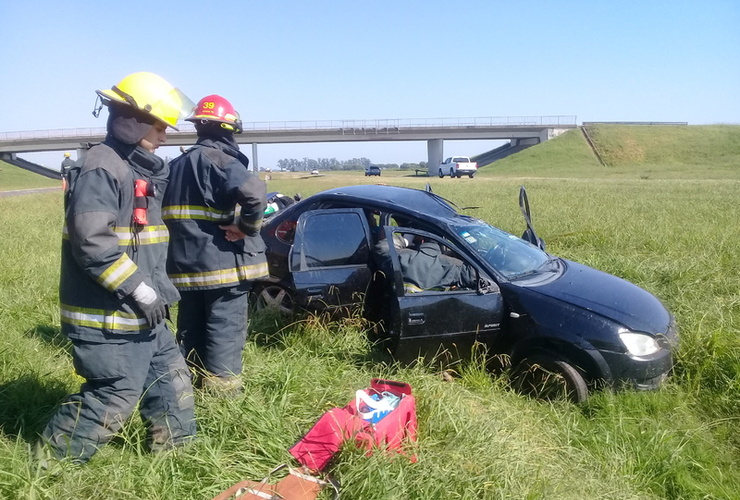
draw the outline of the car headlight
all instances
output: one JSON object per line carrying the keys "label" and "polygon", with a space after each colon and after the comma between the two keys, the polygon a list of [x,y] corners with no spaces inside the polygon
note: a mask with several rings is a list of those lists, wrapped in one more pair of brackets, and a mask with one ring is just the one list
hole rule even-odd
{"label": "car headlight", "polygon": [[646,334],[630,332],[620,332],[619,337],[629,352],[631,354],[637,356],[647,356],[661,350],[660,346],[654,337]]}

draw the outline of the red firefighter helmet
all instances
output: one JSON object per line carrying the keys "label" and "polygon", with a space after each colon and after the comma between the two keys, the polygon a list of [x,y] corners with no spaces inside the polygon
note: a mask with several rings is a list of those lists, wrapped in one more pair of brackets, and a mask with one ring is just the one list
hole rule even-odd
{"label": "red firefighter helmet", "polygon": [[200,100],[194,109],[193,112],[186,120],[191,122],[208,121],[212,121],[221,123],[221,127],[234,133],[242,133],[242,124],[239,114],[228,100],[218,95],[213,94],[205,97]]}

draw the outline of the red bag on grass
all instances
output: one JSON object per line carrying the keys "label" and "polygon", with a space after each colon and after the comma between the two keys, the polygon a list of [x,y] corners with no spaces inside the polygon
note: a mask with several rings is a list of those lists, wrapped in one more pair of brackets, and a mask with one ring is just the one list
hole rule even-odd
{"label": "red bag on grass", "polygon": [[384,392],[388,392],[400,398],[397,406],[374,424],[362,419],[355,399],[341,408],[334,408],[323,415],[302,439],[288,450],[301,464],[314,471],[321,471],[326,467],[345,441],[354,440],[358,447],[366,449],[371,454],[374,447],[401,452],[404,441],[415,441],[417,428],[415,400],[411,393],[411,387],[407,384],[390,380],[372,379],[370,387],[365,390],[369,396],[380,395]]}

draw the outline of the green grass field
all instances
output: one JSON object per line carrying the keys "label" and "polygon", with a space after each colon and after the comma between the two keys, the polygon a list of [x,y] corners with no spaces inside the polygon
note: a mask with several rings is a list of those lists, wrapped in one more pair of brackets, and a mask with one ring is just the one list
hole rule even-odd
{"label": "green grass field", "polygon": [[420,437],[413,449],[419,462],[377,453],[369,457],[349,445],[340,453],[332,470],[341,485],[343,499],[740,499],[740,343],[740,127],[599,127],[592,135],[608,166],[600,165],[577,130],[481,169],[475,179],[425,178],[386,170],[380,178],[345,172],[314,176],[272,172],[267,190],[306,196],[328,188],[350,184],[381,183],[422,188],[429,182],[433,190],[473,214],[518,235],[525,229],[517,202],[519,185],[527,186],[535,226],[551,253],[624,277],[660,297],[677,317],[681,338],[673,376],[659,392],[596,393],[583,405],[534,401],[509,391],[505,379],[486,374],[479,359],[455,368],[459,376],[447,383],[433,368],[399,366],[365,341],[363,321],[355,318],[335,323],[312,317],[285,325],[271,317],[254,318],[245,354],[244,395],[230,401],[197,394],[198,442],[188,449],[154,457],[143,451],[144,429],[138,417],[131,418],[122,435],[81,468],[66,464],[58,475],[47,474],[29,460],[29,449],[57,404],[80,385],[59,329],[57,290],[62,210],[60,192],[0,199],[0,464],[0,498],[59,499],[209,499],[240,479],[261,479],[270,469],[291,459],[286,450],[329,408],[343,405],[374,376],[410,382],[417,398]]}

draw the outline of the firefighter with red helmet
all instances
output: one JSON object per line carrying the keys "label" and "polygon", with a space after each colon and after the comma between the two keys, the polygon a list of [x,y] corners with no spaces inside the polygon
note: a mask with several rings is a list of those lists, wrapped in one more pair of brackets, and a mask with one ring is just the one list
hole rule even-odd
{"label": "firefighter with red helmet", "polygon": [[103,142],[92,147],[70,171],[68,191],[65,196],[65,223],[62,241],[60,284],[61,331],[70,339],[75,370],[85,380],[78,393],[71,395],[58,409],[43,432],[40,452],[57,459],[67,458],[76,463],[84,463],[119,431],[137,407],[147,430],[147,444],[153,452],[164,450],[192,441],[196,432],[190,371],[165,320],[168,305],[176,302],[180,295],[165,274],[168,233],[161,216],[161,201],[169,173],[168,165],[153,152],[166,141],[166,127],[175,128],[179,117],[185,117],[194,104],[160,76],[146,72],[130,74],[109,90],[99,90],[94,115],[98,115],[104,104],[108,108],[107,135]]}
{"label": "firefighter with red helmet", "polygon": [[250,281],[268,275],[264,243],[260,235],[266,202],[266,184],[248,169],[249,160],[240,150],[234,136],[243,130],[239,115],[228,100],[218,95],[209,95],[200,100],[188,120],[194,123],[198,136],[198,143],[170,163],[170,179],[163,202],[163,215],[171,236],[167,266],[168,275],[181,294],[178,312],[177,336],[182,352],[196,372],[198,385],[225,394],[234,394],[241,390],[242,353],[247,336],[247,312]]}

